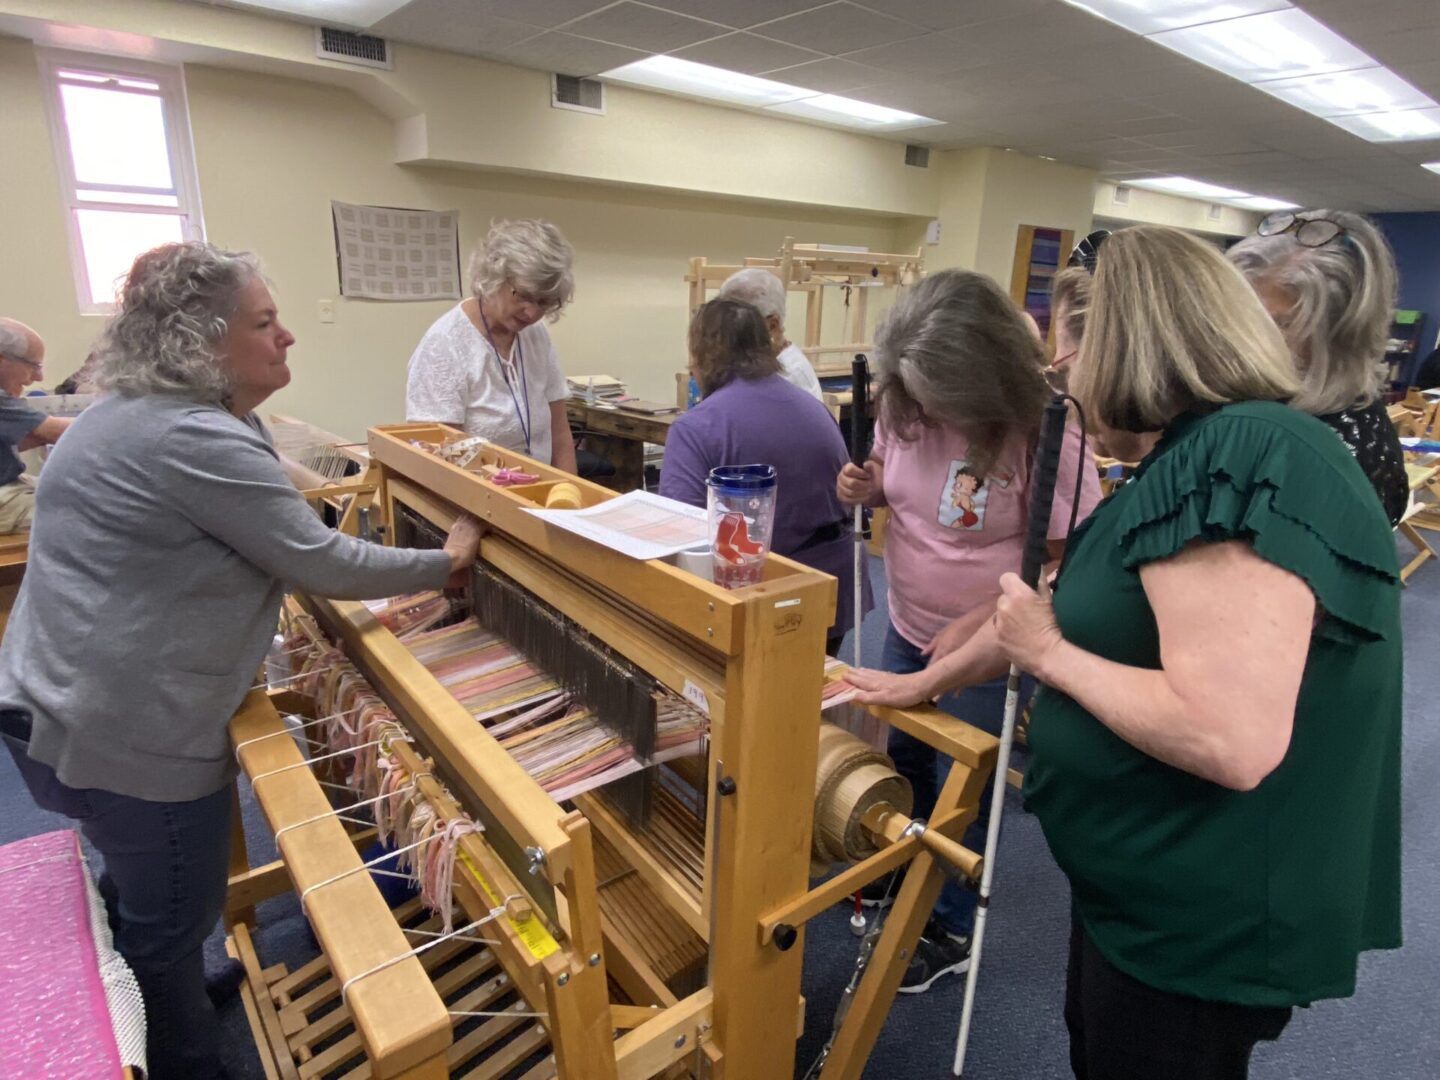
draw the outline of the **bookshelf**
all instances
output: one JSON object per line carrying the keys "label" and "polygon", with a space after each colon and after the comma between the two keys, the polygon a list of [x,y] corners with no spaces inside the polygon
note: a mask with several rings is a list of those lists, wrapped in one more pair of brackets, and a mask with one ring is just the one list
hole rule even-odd
{"label": "bookshelf", "polygon": [[1046,342],[1053,344],[1054,336],[1051,321],[1051,282],[1055,274],[1063,267],[1074,244],[1074,230],[1021,224],[1018,228],[1010,291],[1013,299],[1035,319]]}
{"label": "bookshelf", "polygon": [[1394,390],[1402,390],[1409,386],[1414,377],[1416,364],[1422,350],[1420,344],[1426,320],[1426,313],[1411,309],[1398,309],[1393,312],[1392,322],[1386,348],[1387,379]]}

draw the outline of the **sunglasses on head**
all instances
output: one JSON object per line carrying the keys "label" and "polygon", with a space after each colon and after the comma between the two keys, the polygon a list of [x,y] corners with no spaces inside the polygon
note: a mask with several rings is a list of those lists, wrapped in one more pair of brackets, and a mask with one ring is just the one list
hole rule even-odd
{"label": "sunglasses on head", "polygon": [[1303,218],[1290,211],[1278,211],[1266,216],[1257,227],[1257,234],[1261,236],[1274,236],[1293,231],[1298,244],[1308,247],[1321,247],[1339,237],[1347,235],[1346,229],[1338,223],[1324,218]]}

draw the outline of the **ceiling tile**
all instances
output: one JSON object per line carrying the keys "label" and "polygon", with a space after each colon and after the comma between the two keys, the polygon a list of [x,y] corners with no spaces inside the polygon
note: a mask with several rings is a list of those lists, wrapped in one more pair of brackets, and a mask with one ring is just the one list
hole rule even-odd
{"label": "ceiling tile", "polygon": [[736,32],[675,51],[673,55],[688,60],[747,74],[756,74],[821,59],[822,54],[744,32]]}
{"label": "ceiling tile", "polygon": [[479,56],[500,57],[506,48],[541,32],[539,27],[499,16],[475,13],[471,0],[416,0],[371,26],[367,32],[379,36],[396,36],[409,43]]}
{"label": "ceiling tile", "polygon": [[644,58],[649,54],[642,51],[600,42],[558,31],[548,31],[510,48],[506,58],[511,63],[577,76],[591,76]]}
{"label": "ceiling tile", "polygon": [[[591,13],[614,2],[614,0],[474,0],[468,7],[478,16],[497,16],[548,28]],[[395,14],[402,15],[408,10],[408,6]]]}
{"label": "ceiling tile", "polygon": [[651,6],[657,7],[697,17],[738,29],[744,29],[759,23],[822,6],[828,0],[653,0]]}
{"label": "ceiling tile", "polygon": [[844,59],[828,57],[823,59],[767,72],[766,77],[782,82],[826,93],[841,93],[861,87],[879,84],[893,78],[892,74]]}
{"label": "ceiling tile", "polygon": [[753,30],[762,35],[825,53],[835,55],[918,36],[925,32],[923,27],[870,11],[846,0],[839,0],[822,7],[762,24]]}
{"label": "ceiling tile", "polygon": [[930,34],[924,36],[865,48],[846,54],[846,59],[867,64],[899,74],[920,78],[942,75],[959,69],[974,60],[975,52],[952,37],[940,34]]}
{"label": "ceiling tile", "polygon": [[725,34],[728,28],[706,21],[644,5],[633,0],[625,1],[564,25],[567,33],[613,44],[654,52],[666,52]]}
{"label": "ceiling tile", "polygon": [[1047,18],[1053,6],[1052,0],[858,0],[863,6],[931,29],[942,30],[1014,15],[1043,13]]}

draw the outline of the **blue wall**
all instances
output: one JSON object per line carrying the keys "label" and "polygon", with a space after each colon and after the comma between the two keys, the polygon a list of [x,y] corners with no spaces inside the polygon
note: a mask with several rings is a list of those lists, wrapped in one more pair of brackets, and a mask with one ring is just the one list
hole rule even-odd
{"label": "blue wall", "polygon": [[1394,251],[1399,272],[1400,284],[1398,307],[1423,311],[1427,315],[1421,341],[1421,358],[1434,347],[1440,322],[1440,212],[1376,214],[1374,219],[1384,231]]}

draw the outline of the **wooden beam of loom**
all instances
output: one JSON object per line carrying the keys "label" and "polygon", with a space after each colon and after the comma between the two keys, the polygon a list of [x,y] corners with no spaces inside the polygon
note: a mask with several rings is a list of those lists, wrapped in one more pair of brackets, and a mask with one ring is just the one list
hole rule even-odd
{"label": "wooden beam of loom", "polygon": [[420,961],[412,956],[382,968],[386,963],[410,953],[412,947],[400,930],[350,842],[343,824],[333,816],[328,802],[278,713],[262,691],[252,691],[230,723],[231,740],[269,824],[276,833],[288,825],[319,818],[280,837],[278,846],[298,891],[318,886],[304,901],[306,913],[340,983],[355,979],[345,997],[378,1078],[418,1075],[451,1044],[451,1024],[446,1008],[432,988]]}

